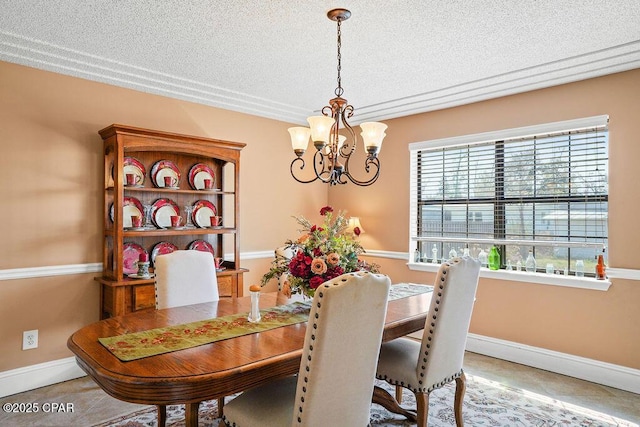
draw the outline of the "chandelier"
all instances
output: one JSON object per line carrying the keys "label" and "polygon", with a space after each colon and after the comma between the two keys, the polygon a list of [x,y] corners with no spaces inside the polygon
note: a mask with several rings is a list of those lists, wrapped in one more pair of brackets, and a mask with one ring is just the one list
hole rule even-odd
{"label": "chandelier", "polygon": [[[331,185],[345,184],[349,181],[360,186],[367,186],[372,184],[378,179],[380,171],[380,164],[378,156],[387,125],[376,122],[366,122],[360,124],[361,134],[366,155],[364,162],[364,169],[368,179],[360,181],[351,174],[349,162],[356,149],[357,135],[347,120],[353,115],[354,109],[342,96],[344,91],[341,84],[341,23],[349,18],[351,14],[350,10],[338,8],[327,11],[327,18],[337,22],[337,87],[334,92],[336,97],[330,100],[328,105],[321,110],[322,116],[312,116],[307,118],[310,127],[295,127],[289,128],[293,150],[297,157],[291,163],[290,168],[291,174],[296,181],[303,183],[310,183],[318,180]],[[313,168],[315,176],[307,180],[299,178],[296,174],[294,167],[299,164],[299,170],[303,170],[306,164],[303,156],[307,149],[310,137],[313,142],[316,151],[313,157]],[[342,128],[345,135],[340,134]]]}

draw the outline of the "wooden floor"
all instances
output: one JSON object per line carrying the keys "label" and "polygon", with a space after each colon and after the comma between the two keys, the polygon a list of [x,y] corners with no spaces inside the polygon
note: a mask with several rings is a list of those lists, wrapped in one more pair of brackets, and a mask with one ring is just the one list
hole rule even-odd
{"label": "wooden floor", "polygon": [[[505,361],[468,352],[465,357],[465,370],[468,374],[499,382],[512,387],[519,388],[594,410],[640,425],[640,395],[592,383]],[[126,414],[145,407],[116,400],[107,395],[89,378],[85,377],[0,399],[0,404],[10,403],[51,402],[73,406],[73,412],[61,413],[11,414],[0,412],[0,426],[30,427],[62,426],[90,426],[122,414]]]}

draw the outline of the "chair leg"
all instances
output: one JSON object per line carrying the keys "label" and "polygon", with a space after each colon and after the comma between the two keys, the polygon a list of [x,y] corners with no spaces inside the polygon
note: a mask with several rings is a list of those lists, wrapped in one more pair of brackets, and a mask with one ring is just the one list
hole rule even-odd
{"label": "chair leg", "polygon": [[456,389],[454,401],[454,414],[457,427],[463,427],[462,407],[464,395],[466,390],[466,378],[463,371],[460,376],[461,377],[456,378]]}
{"label": "chair leg", "polygon": [[395,388],[395,397],[398,404],[401,404],[402,402],[403,389],[402,386],[398,385],[396,385]]}
{"label": "chair leg", "polygon": [[416,422],[416,416],[414,412],[408,410],[401,407],[393,397],[393,396],[384,389],[378,386],[374,386],[374,390],[372,398],[372,402],[376,404],[380,405],[386,409],[390,412],[401,415],[405,417],[412,422]]}
{"label": "chair leg", "polygon": [[428,422],[429,400],[429,393],[415,393],[415,396],[417,404],[417,427],[427,427]]}
{"label": "chair leg", "polygon": [[156,405],[157,407],[157,423],[158,427],[164,427],[166,424],[166,405]]}

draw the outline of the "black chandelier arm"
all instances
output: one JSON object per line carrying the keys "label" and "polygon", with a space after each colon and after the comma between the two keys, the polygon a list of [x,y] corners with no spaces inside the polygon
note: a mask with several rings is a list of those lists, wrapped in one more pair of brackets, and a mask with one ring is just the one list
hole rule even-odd
{"label": "black chandelier arm", "polygon": [[378,158],[371,156],[367,156],[365,163],[365,171],[367,174],[371,173],[372,166],[374,169],[374,175],[370,179],[365,181],[361,181],[355,178],[349,171],[349,157],[345,162],[343,175],[347,177],[351,182],[359,186],[368,186],[376,182],[380,174],[380,162]]}
{"label": "black chandelier arm", "polygon": [[[294,166],[296,163],[300,163],[299,171],[305,168],[306,164],[305,160],[301,157],[294,158],[290,165],[290,172],[293,178],[297,181],[304,184],[311,183],[317,180],[319,180],[324,183],[333,183],[333,179],[334,171],[333,167],[328,168],[321,150],[318,150],[314,155],[313,162],[315,177],[308,180],[304,180],[297,177],[294,171]],[[322,169],[319,169],[320,165]]]}

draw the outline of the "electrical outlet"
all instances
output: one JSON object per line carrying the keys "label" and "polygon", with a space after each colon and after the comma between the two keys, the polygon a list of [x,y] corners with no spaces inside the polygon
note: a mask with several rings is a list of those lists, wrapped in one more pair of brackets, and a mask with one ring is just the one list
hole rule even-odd
{"label": "electrical outlet", "polygon": [[31,330],[29,331],[24,331],[23,334],[23,339],[22,350],[24,350],[33,349],[38,347],[38,330]]}

